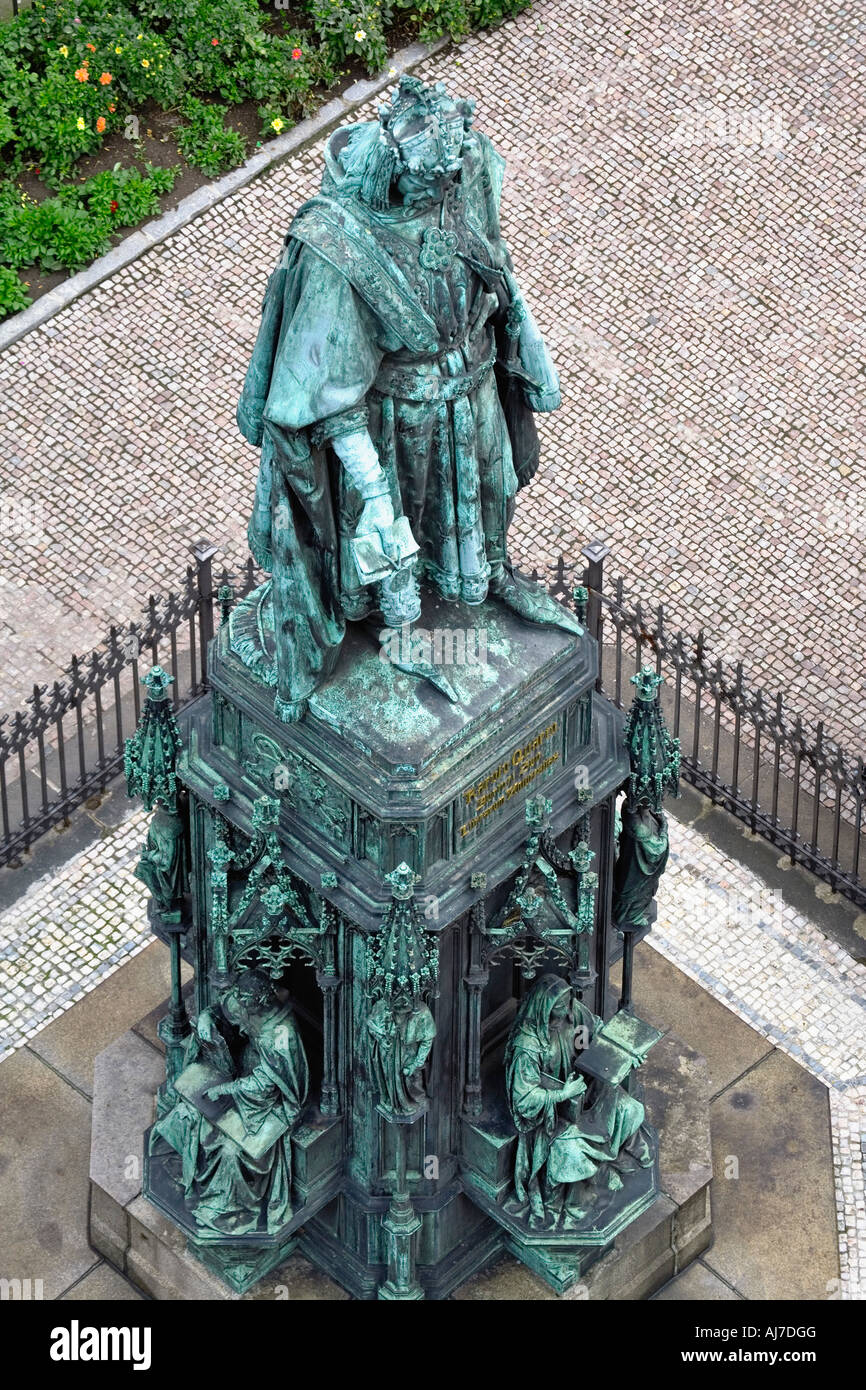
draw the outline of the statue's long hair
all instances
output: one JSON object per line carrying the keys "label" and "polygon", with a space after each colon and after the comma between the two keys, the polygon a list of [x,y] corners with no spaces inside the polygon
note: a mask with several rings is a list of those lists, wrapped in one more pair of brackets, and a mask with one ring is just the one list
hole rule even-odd
{"label": "statue's long hair", "polygon": [[380,211],[387,210],[391,185],[400,168],[399,156],[393,146],[386,141],[378,122],[370,122],[353,132],[340,155],[340,159],[345,175],[343,190],[347,192],[356,192],[360,199],[373,209]]}

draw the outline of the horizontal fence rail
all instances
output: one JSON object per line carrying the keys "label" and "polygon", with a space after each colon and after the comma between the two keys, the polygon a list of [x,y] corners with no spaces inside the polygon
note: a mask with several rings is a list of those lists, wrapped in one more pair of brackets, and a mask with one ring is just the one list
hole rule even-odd
{"label": "horizontal fence rail", "polygon": [[[628,599],[619,578],[606,590],[604,569],[607,547],[596,542],[583,549],[584,566],[560,559],[546,577],[551,594],[572,605],[577,585],[588,628],[600,644],[599,686],[620,709],[631,702],[630,676],[648,662],[666,679],[660,695],[671,730],[681,741],[683,778],[758,834],[859,906],[866,907],[866,886],[860,872],[864,858],[866,766],[825,737],[822,723],[810,738],[799,717],[785,711],[783,697],[748,688],[741,663],[730,672],[705,652],[703,638],[668,630],[663,606],[650,609]],[[179,593],[149,600],[142,621],[111,630],[104,645],[85,659],[74,659],[61,681],[35,687],[23,710],[0,718],[0,866],[17,865],[30,845],[93,795],[101,792],[122,769],[124,744],[136,725],[141,709],[140,679],[150,666],[159,663],[175,678],[170,692],[176,709],[186,705],[206,689],[207,650],[218,612],[250,592],[261,579],[251,558],[237,578],[224,572],[216,585],[212,567],[214,549],[203,542],[194,547],[195,565],[189,567]]]}

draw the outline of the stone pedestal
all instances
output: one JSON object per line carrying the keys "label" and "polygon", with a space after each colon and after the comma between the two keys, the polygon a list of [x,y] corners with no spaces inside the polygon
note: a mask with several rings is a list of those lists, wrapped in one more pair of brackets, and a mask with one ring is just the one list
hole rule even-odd
{"label": "stone pedestal", "polygon": [[[245,971],[265,972],[287,996],[310,1071],[309,1096],[294,1131],[276,1140],[292,1174],[291,1201],[280,1204],[279,1225],[263,1212],[209,1212],[205,1230],[180,1179],[179,1140],[147,1142],[142,1192],[185,1237],[200,1262],[243,1295],[298,1250],[357,1298],[446,1298],[505,1248],[561,1293],[585,1281],[632,1226],[657,1207],[661,1189],[656,1136],[648,1127],[638,1160],[588,1200],[593,1212],[559,1225],[545,1208],[543,1229],[507,1205],[517,1144],[505,1091],[505,1043],[526,993],[548,974],[597,1018],[611,1017],[605,982],[619,941],[611,923],[616,798],[630,774],[621,713],[597,691],[598,652],[591,636],[525,622],[494,599],[472,607],[426,595],[418,634],[457,698],[398,668],[367,627],[350,624],[334,675],[311,698],[303,721],[285,725],[274,713],[273,627],[266,586],[236,607],[210,646],[208,695],[182,717],[176,774],[183,793],[191,891],[181,913],[185,953],[195,969],[195,1010],[213,1010]],[[400,1066],[389,1084],[374,1037],[380,1025],[394,1039],[397,980],[410,990],[410,1008],[432,1039],[410,1097]],[[173,1064],[158,1106],[161,1121],[177,1101]],[[640,1102],[641,1082],[632,1073],[622,1085]],[[174,1134],[196,1133],[188,1110]],[[135,1260],[145,1247],[129,1238]]]}
{"label": "stone pedestal", "polygon": [[[338,1282],[317,1271],[306,1257],[303,1232],[294,1253],[243,1296],[236,1292],[191,1254],[184,1234],[145,1198],[129,1157],[140,1151],[142,1134],[152,1121],[162,1069],[161,1056],[135,1032],[126,1033],[100,1055],[95,1068],[91,1165],[90,1240],[95,1249],[152,1298],[169,1300],[340,1299],[348,1296]],[[653,1050],[644,1069],[648,1114],[660,1137],[660,1193],[649,1209],[636,1219],[576,1284],[570,1284],[564,1297],[594,1300],[644,1300],[695,1259],[711,1243],[709,1090],[704,1059],[670,1033]],[[494,1222],[478,1223],[477,1264],[496,1269],[492,1279],[482,1272],[455,1293],[458,1298],[527,1298],[527,1276],[512,1265],[520,1290],[511,1290],[508,1266],[501,1263],[503,1243]],[[538,1281],[536,1297],[544,1297],[549,1282]],[[321,1265],[321,1242],[317,1240],[313,1258]],[[375,1294],[375,1281],[368,1276],[369,1297]],[[335,1244],[335,1275],[339,1253]]]}

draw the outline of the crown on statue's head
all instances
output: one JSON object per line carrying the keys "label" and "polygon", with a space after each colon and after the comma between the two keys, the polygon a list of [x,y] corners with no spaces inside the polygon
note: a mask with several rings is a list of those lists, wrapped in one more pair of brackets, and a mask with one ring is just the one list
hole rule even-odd
{"label": "crown on statue's head", "polygon": [[413,75],[403,74],[392,94],[391,103],[380,106],[379,115],[382,137],[396,156],[402,169],[414,173],[437,174],[453,173],[460,169],[475,107],[474,101],[449,98],[443,83],[427,86]]}

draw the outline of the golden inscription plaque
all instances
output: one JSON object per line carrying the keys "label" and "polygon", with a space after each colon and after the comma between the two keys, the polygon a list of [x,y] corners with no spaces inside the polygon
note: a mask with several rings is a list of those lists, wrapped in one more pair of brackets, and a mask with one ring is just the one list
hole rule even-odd
{"label": "golden inscription plaque", "polygon": [[463,840],[473,832],[487,826],[491,819],[498,817],[513,798],[528,790],[534,783],[548,775],[560,759],[561,742],[559,721],[554,719],[528,740],[514,748],[511,753],[460,795],[457,808],[457,826],[459,838]]}

